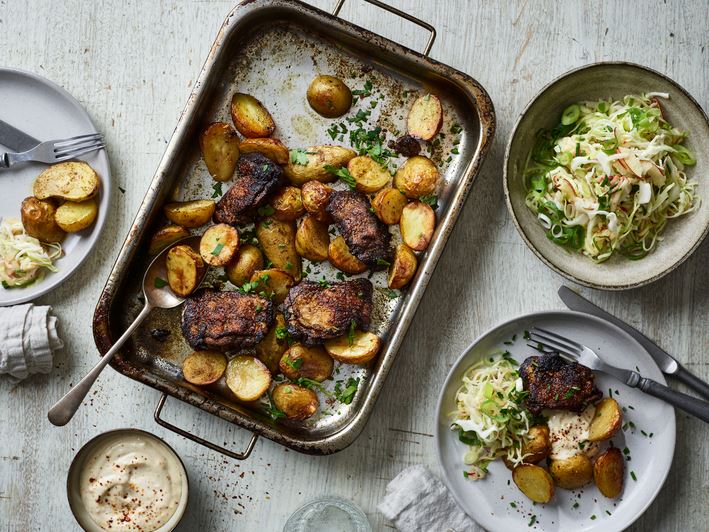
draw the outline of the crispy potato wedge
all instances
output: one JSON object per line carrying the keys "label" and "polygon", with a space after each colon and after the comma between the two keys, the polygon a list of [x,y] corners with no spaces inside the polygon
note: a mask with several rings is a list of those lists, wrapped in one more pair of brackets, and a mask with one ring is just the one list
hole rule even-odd
{"label": "crispy potato wedge", "polygon": [[596,406],[596,411],[589,428],[589,441],[599,441],[608,440],[616,434],[622,425],[622,412],[617,402],[612,398],[608,397],[601,400]]}
{"label": "crispy potato wedge", "polygon": [[552,498],[554,494],[554,483],[549,473],[543,468],[539,466],[531,464],[520,464],[513,469],[512,476],[513,480],[520,490],[531,500],[538,503],[548,503]]}
{"label": "crispy potato wedge", "polygon": [[524,462],[534,464],[538,463],[549,456],[551,452],[550,432],[547,425],[538,425],[530,427],[528,434],[528,441],[523,445],[522,450],[523,454],[529,454],[529,456],[525,457]]}
{"label": "crispy potato wedge", "polygon": [[277,312],[275,316],[274,323],[265,337],[255,346],[256,356],[264,363],[271,373],[275,375],[279,372],[279,363],[283,354],[288,348],[285,317],[282,312]]}
{"label": "crispy potato wedge", "polygon": [[345,335],[332,339],[326,341],[324,346],[328,354],[334,359],[344,363],[362,365],[367,363],[373,359],[377,354],[381,346],[381,340],[374,334],[370,332],[360,331],[354,331],[353,335]]}
{"label": "crispy potato wedge", "polygon": [[255,271],[263,269],[264,265],[264,261],[262,253],[256,246],[249,244],[244,244],[229,264],[225,268],[226,274],[230,282],[237,286],[241,286],[250,281]]}
{"label": "crispy potato wedge", "polygon": [[303,184],[301,190],[302,200],[304,209],[317,220],[324,223],[332,223],[332,218],[325,210],[329,200],[330,195],[334,189],[318,181],[313,180]]}
{"label": "crispy potato wedge", "polygon": [[411,249],[406,244],[402,243],[397,246],[394,259],[389,268],[388,275],[388,287],[394,289],[399,289],[409,284],[416,272],[417,266],[417,258]]}
{"label": "crispy potato wedge", "polygon": [[379,219],[384,223],[388,225],[398,224],[400,220],[402,212],[408,201],[406,197],[402,192],[395,188],[385,188],[378,192],[372,202],[372,208]]}
{"label": "crispy potato wedge", "polygon": [[242,153],[258,152],[280,165],[284,165],[288,163],[289,155],[289,151],[280,140],[272,138],[246,138],[239,144],[239,148]]}
{"label": "crispy potato wedge", "polygon": [[291,156],[288,163],[284,168],[284,172],[294,186],[300,186],[309,181],[314,180],[326,183],[334,181],[338,178],[325,168],[328,167],[340,168],[346,166],[350,160],[358,154],[352,150],[344,147],[331,145],[322,145],[305,148],[302,153],[307,159],[306,164],[299,164],[299,158]]}
{"label": "crispy potato wedge", "polygon": [[256,232],[257,238],[266,257],[272,264],[274,268],[279,268],[285,271],[296,280],[300,280],[302,268],[302,263],[301,256],[297,253],[295,244],[296,232],[295,222],[283,222],[272,217],[268,217],[257,223],[256,228]]}
{"label": "crispy potato wedge", "polygon": [[301,217],[305,212],[303,204],[301,190],[295,187],[289,186],[285,186],[275,193],[271,199],[270,204],[274,210],[273,217],[279,221],[288,222],[294,221]]}
{"label": "crispy potato wedge", "polygon": [[330,238],[327,225],[318,221],[310,215],[306,215],[299,225],[296,234],[296,239],[295,244],[297,253],[302,257],[315,262],[323,261],[328,259],[328,249],[330,242]]}
{"label": "crispy potato wedge", "polygon": [[239,147],[239,139],[237,133],[230,125],[223,122],[213,122],[202,133],[199,140],[201,153],[209,172],[216,181],[228,181],[234,173],[240,152]]}
{"label": "crispy potato wedge", "polygon": [[275,124],[272,117],[268,111],[259,100],[250,95],[239,93],[235,93],[232,98],[231,107],[231,116],[236,129],[244,136],[250,138],[261,138],[268,137],[275,131]]}
{"label": "crispy potato wedge", "polygon": [[357,190],[366,193],[373,193],[378,191],[387,185],[391,179],[391,174],[385,168],[368,156],[357,156],[350,160],[347,166],[348,170],[355,180]]}
{"label": "crispy potato wedge", "polygon": [[352,93],[348,86],[341,80],[335,76],[325,75],[318,75],[313,79],[308,88],[307,93],[307,99],[311,107],[319,114],[327,118],[335,118],[343,115],[350,109],[352,102]]}
{"label": "crispy potato wedge", "polygon": [[251,283],[260,282],[256,292],[264,291],[267,296],[273,295],[273,301],[277,304],[282,304],[288,294],[289,289],[296,284],[293,277],[284,270],[275,268],[260,270],[255,271],[251,278]]}
{"label": "crispy potato wedge", "polygon": [[589,458],[584,454],[578,454],[569,458],[560,460],[556,459],[551,460],[549,467],[549,471],[556,485],[561,488],[571,490],[579,488],[589,483],[593,478],[593,467]]}
{"label": "crispy potato wedge", "polygon": [[272,380],[271,374],[265,365],[258,359],[252,356],[244,355],[239,355],[230,360],[226,369],[226,384],[238,400],[249,402],[257,400],[267,392]]}
{"label": "crispy potato wedge", "polygon": [[209,222],[217,206],[213,200],[195,200],[193,201],[167,203],[163,208],[165,216],[173,223],[184,227],[191,228],[199,227]]}
{"label": "crispy potato wedge", "polygon": [[227,224],[217,224],[208,228],[202,236],[200,242],[199,251],[204,261],[211,266],[224,266],[232,261],[239,248],[239,234],[235,228]]}
{"label": "crispy potato wedge", "polygon": [[303,377],[319,382],[322,382],[331,376],[334,366],[334,362],[331,356],[320,346],[316,346],[310,347],[299,344],[294,344],[283,354],[279,364],[280,370],[288,379],[293,380]]}
{"label": "crispy potato wedge", "polygon": [[625,462],[622,452],[617,447],[611,447],[598,456],[595,462],[593,470],[593,476],[595,483],[599,490],[605,497],[614,498],[619,497],[623,489]]}
{"label": "crispy potato wedge", "polygon": [[88,228],[94,223],[98,214],[98,206],[94,198],[79,202],[67,201],[57,208],[55,216],[56,223],[60,228],[68,233],[75,233]]}
{"label": "crispy potato wedge", "polygon": [[410,248],[416,251],[422,251],[427,248],[432,238],[435,228],[436,223],[435,214],[430,206],[419,201],[414,201],[406,205],[402,211],[402,215],[399,223],[402,239]]}
{"label": "crispy potato wedge", "polygon": [[434,163],[428,158],[424,156],[415,156],[408,159],[396,172],[394,179],[394,186],[409,198],[416,199],[425,196],[433,194],[436,190],[440,174]]}
{"label": "crispy potato wedge", "polygon": [[190,234],[188,230],[183,227],[176,225],[168,225],[159,229],[152,237],[150,241],[148,252],[151,255],[155,255],[170,245],[181,239],[189,236]]}
{"label": "crispy potato wedge", "polygon": [[211,384],[220,379],[225,372],[227,367],[227,360],[224,354],[217,351],[205,350],[203,351],[196,351],[184,359],[182,366],[183,377],[186,381],[196,385],[206,385]]}
{"label": "crispy potato wedge", "polygon": [[84,162],[63,162],[51,166],[42,172],[36,179],[33,186],[33,195],[40,200],[51,198],[58,198],[68,201],[80,202],[94,197],[99,190],[100,180],[93,168]]}
{"label": "crispy potato wedge", "polygon": [[206,270],[206,267],[200,255],[187,245],[176,245],[169,250],[166,259],[167,280],[172,291],[179,296],[185,297],[192,293],[200,284]]}
{"label": "crispy potato wedge", "polygon": [[53,243],[62,241],[67,233],[59,226],[56,220],[56,209],[54,205],[51,201],[37,199],[36,197],[30,196],[23,200],[20,211],[22,224],[27,234],[38,239],[42,242]]}
{"label": "crispy potato wedge", "polygon": [[409,135],[427,141],[431,140],[439,131],[442,125],[443,119],[443,112],[440,100],[435,95],[427,94],[420,97],[415,101],[410,110],[407,119],[407,130]]}
{"label": "crispy potato wedge", "polygon": [[338,235],[335,239],[330,242],[328,250],[328,260],[334,267],[348,274],[356,274],[361,273],[367,270],[367,265],[356,257],[352,255],[343,237]]}
{"label": "crispy potato wedge", "polygon": [[319,401],[316,393],[309,389],[290,383],[283,383],[276,385],[272,392],[272,399],[275,406],[286,415],[287,419],[302,420],[312,416],[316,413],[319,407]]}

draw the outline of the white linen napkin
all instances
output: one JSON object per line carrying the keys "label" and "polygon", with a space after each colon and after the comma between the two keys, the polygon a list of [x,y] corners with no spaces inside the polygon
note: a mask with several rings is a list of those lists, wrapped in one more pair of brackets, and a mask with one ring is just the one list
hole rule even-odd
{"label": "white linen napkin", "polygon": [[395,525],[396,529],[405,532],[427,532],[431,531],[450,532],[463,532],[475,529],[475,524],[460,508],[443,483],[437,478],[423,465],[415,465],[404,470],[391,480],[386,489],[385,497],[377,507],[380,512]]}
{"label": "white linen napkin", "polygon": [[26,304],[10,307],[0,307],[0,374],[6,374],[15,380],[22,380],[33,374],[40,373],[49,373],[53,365],[53,352],[63,347],[63,343],[57,332],[57,318],[50,315],[51,307],[47,306],[36,306],[32,304]]}

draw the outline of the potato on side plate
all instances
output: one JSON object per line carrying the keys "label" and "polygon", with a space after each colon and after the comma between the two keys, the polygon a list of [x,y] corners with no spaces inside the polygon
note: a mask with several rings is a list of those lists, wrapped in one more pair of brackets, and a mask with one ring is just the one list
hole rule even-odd
{"label": "potato on side plate", "polygon": [[164,213],[168,220],[175,224],[189,228],[194,228],[199,227],[209,222],[215,210],[216,206],[214,200],[195,200],[193,201],[167,203],[163,208]]}
{"label": "potato on side plate", "polygon": [[615,399],[608,397],[603,399],[597,404],[595,413],[589,428],[589,441],[600,441],[607,440],[614,436],[620,428],[622,423],[622,413],[620,408]]}
{"label": "potato on side plate", "polygon": [[202,236],[200,242],[199,251],[204,261],[211,266],[223,266],[229,263],[233,259],[239,248],[239,234],[235,228],[226,224],[217,224],[208,228]]}
{"label": "potato on side plate", "polygon": [[378,191],[387,185],[391,179],[391,175],[388,170],[368,156],[357,156],[349,161],[347,167],[349,172],[353,177],[355,181],[357,190],[366,193],[373,193]]}
{"label": "potato on side plate", "polygon": [[302,257],[314,262],[324,261],[328,259],[328,249],[330,242],[330,238],[327,225],[318,221],[310,215],[306,215],[299,225],[296,234],[296,239],[295,244],[297,253]]}
{"label": "potato on side plate", "polygon": [[209,172],[216,181],[227,181],[232,177],[239,157],[239,139],[236,132],[230,125],[223,122],[213,122],[202,133],[199,140],[201,153]]}
{"label": "potato on side plate", "polygon": [[200,284],[205,274],[206,268],[201,256],[188,245],[176,245],[168,251],[166,259],[167,281],[172,291],[178,296],[185,297],[192,293]]}
{"label": "potato on side plate", "polygon": [[259,248],[251,244],[243,244],[237,253],[230,263],[226,265],[225,272],[230,282],[237,286],[241,286],[250,281],[255,271],[263,269],[264,265],[264,261],[263,256]]}
{"label": "potato on side plate", "polygon": [[381,341],[374,333],[354,330],[352,334],[345,335],[332,339],[326,341],[324,346],[329,355],[334,359],[344,363],[361,365],[369,362],[376,356],[381,346]]}
{"label": "potato on side plate", "polygon": [[55,206],[51,201],[45,200],[40,200],[35,197],[31,196],[23,200],[20,211],[22,224],[27,234],[43,242],[49,243],[60,242],[64,239],[66,232],[57,224],[56,217],[56,210]]}
{"label": "potato on side plate", "polygon": [[225,372],[227,365],[227,360],[224,354],[217,351],[205,350],[203,351],[196,351],[184,359],[182,366],[183,377],[186,381],[196,385],[206,385],[211,384],[220,379]]}
{"label": "potato on side plate", "polygon": [[385,188],[378,192],[372,202],[372,207],[377,217],[384,223],[388,225],[398,224],[400,220],[402,212],[408,201],[404,193],[395,188]]}
{"label": "potato on side plate", "polygon": [[308,88],[307,93],[307,99],[311,107],[319,114],[327,118],[335,118],[343,115],[350,109],[352,102],[352,93],[348,86],[341,80],[335,76],[325,75],[318,75],[313,79]]}
{"label": "potato on side plate", "polygon": [[262,220],[256,224],[256,236],[267,259],[271,261],[272,265],[285,271],[295,279],[300,280],[302,268],[302,263],[301,256],[297,253],[295,244],[296,232],[295,222],[285,222],[278,220],[273,217],[269,217]]}
{"label": "potato on side plate", "polygon": [[318,145],[299,150],[291,150],[291,155],[288,163],[283,170],[293,185],[300,186],[309,181],[314,180],[326,183],[334,181],[338,178],[325,167],[340,168],[346,166],[349,161],[357,155],[355,151],[341,146],[329,145]]}
{"label": "potato on side plate", "polygon": [[314,415],[319,407],[319,401],[316,393],[310,389],[290,383],[280,383],[273,389],[272,396],[274,406],[284,413],[288,419],[299,420],[305,419]]}
{"label": "potato on side plate", "polygon": [[239,93],[235,93],[232,98],[231,107],[231,116],[237,130],[246,137],[251,138],[258,138],[269,137],[275,129],[275,124],[272,117],[268,111],[259,100],[250,95]]}
{"label": "potato on side plate", "polygon": [[271,374],[266,366],[258,359],[252,356],[244,355],[239,355],[229,361],[226,371],[226,384],[238,400],[248,402],[255,401],[266,393],[271,383]]}
{"label": "potato on side plate", "polygon": [[415,101],[410,110],[407,119],[407,130],[409,135],[427,141],[431,140],[439,131],[442,125],[443,119],[443,112],[440,100],[435,95],[427,94],[420,97]]}
{"label": "potato on side plate", "polygon": [[408,159],[396,172],[394,179],[394,186],[409,198],[416,199],[433,194],[436,190],[440,174],[434,163],[428,158],[424,156],[415,156]]}
{"label": "potato on side plate", "polygon": [[246,138],[239,145],[240,153],[247,153],[256,152],[260,153],[278,164],[283,165],[288,163],[289,155],[289,150],[284,146],[280,140],[272,138]]}
{"label": "potato on side plate", "polygon": [[402,243],[397,246],[394,259],[389,268],[388,275],[388,287],[394,289],[399,289],[409,284],[416,272],[417,266],[417,258],[411,249],[406,244]]}
{"label": "potato on side plate", "polygon": [[290,380],[296,380],[302,377],[310,379],[318,382],[322,382],[331,376],[334,366],[334,362],[331,356],[320,346],[314,346],[310,347],[299,344],[294,344],[283,354],[279,364],[281,372]]}
{"label": "potato on side plate", "polygon": [[67,201],[58,207],[55,214],[56,224],[68,233],[75,233],[88,228],[93,224],[98,214],[98,207],[94,198],[79,202]]}
{"label": "potato on side plate", "polygon": [[36,179],[33,186],[33,195],[40,200],[51,198],[58,198],[68,201],[80,202],[94,197],[99,189],[100,181],[98,176],[91,166],[84,162],[64,162],[51,166],[42,172]]}
{"label": "potato on side plate", "polygon": [[280,221],[289,222],[294,221],[301,217],[305,212],[302,199],[302,194],[300,189],[292,186],[287,186],[282,188],[273,195],[270,201],[270,205],[274,210],[273,217]]}
{"label": "potato on side plate", "polygon": [[264,291],[268,297],[273,295],[273,301],[277,304],[282,304],[288,294],[289,289],[296,284],[294,278],[282,269],[273,268],[264,270],[258,270],[254,272],[251,278],[251,283],[259,283],[258,287],[254,291],[258,293]]}
{"label": "potato on side plate", "polygon": [[273,325],[266,335],[255,347],[256,355],[266,366],[273,375],[279,373],[279,363],[283,354],[288,348],[288,343],[286,333],[286,323],[283,313],[277,311]]}
{"label": "potato on side plate", "polygon": [[328,260],[334,267],[347,274],[356,274],[361,273],[367,270],[367,265],[356,257],[352,255],[343,237],[338,235],[335,239],[330,242],[328,250]]}
{"label": "potato on side plate", "polygon": [[589,458],[584,454],[578,454],[569,458],[563,459],[552,459],[549,468],[549,472],[558,487],[569,490],[573,490],[581,487],[592,481],[593,477],[593,466]]}
{"label": "potato on side plate", "polygon": [[318,181],[313,180],[304,183],[301,188],[301,194],[304,209],[317,220],[324,223],[332,223],[332,218],[325,210],[329,200],[330,195],[333,191],[332,188]]}
{"label": "potato on side plate", "polygon": [[617,447],[611,447],[598,456],[595,462],[593,470],[593,475],[595,483],[599,490],[605,497],[614,498],[619,497],[623,489],[625,462],[622,452]]}
{"label": "potato on side plate", "polygon": [[431,240],[435,230],[436,222],[435,214],[432,208],[428,205],[419,201],[413,201],[404,207],[399,224],[403,242],[407,244],[410,248],[416,251],[422,251],[427,248]]}
{"label": "potato on side plate", "polygon": [[554,483],[549,473],[543,468],[539,466],[531,464],[520,464],[513,469],[512,476],[513,480],[518,487],[528,498],[537,503],[548,503],[552,498],[554,494]]}

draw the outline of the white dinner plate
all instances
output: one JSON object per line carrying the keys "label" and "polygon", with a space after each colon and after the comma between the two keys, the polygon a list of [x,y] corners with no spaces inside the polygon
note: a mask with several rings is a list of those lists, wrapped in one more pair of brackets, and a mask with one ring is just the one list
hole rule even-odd
{"label": "white dinner plate", "polygon": [[624,429],[611,439],[613,444],[621,449],[629,448],[630,461],[626,461],[624,489],[619,499],[606,499],[592,483],[578,490],[570,491],[558,488],[549,504],[534,504],[522,494],[511,479],[511,473],[500,460],[490,463],[488,477],[477,481],[464,478],[463,454],[467,447],[458,439],[458,433],[450,430],[451,420],[450,414],[455,411],[455,395],[464,372],[475,362],[497,351],[506,350],[520,363],[527,357],[539,353],[525,344],[524,331],[536,326],[564,335],[590,347],[607,361],[621,367],[634,370],[661,383],[666,382],[660,370],[646,351],[629,335],[612,324],[586,314],[568,311],[558,311],[526,315],[499,325],[476,340],[460,357],[448,375],[437,406],[436,441],[439,461],[447,484],[459,504],[472,518],[488,531],[603,531],[624,529],[637,519],[652,502],[664,483],[672,462],[675,443],[675,413],[672,407],[658,399],[626,386],[616,379],[600,373],[596,373],[596,384],[606,397],[612,389],[613,396],[624,409]]}
{"label": "white dinner plate", "polygon": [[[12,125],[40,141],[66,138],[78,135],[98,132],[84,108],[63,88],[35,74],[15,69],[0,68],[0,119]],[[99,209],[97,220],[91,227],[79,233],[67,235],[62,245],[65,255],[55,262],[59,272],[47,272],[43,280],[23,288],[6,289],[0,286],[0,307],[30,301],[50,291],[70,276],[82,263],[93,249],[104,227],[107,217],[111,192],[111,183],[109,161],[105,150],[99,150],[79,157],[95,169],[100,178],[101,187],[97,198]],[[48,165],[37,163],[28,163],[0,170],[0,218],[10,217],[19,218],[21,201],[32,194],[32,186],[35,179]],[[0,142],[0,152],[14,151]]]}

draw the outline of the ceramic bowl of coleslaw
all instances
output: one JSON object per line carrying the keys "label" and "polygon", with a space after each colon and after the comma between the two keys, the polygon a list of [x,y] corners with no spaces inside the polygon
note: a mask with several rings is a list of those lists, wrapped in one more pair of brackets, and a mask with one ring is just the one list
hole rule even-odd
{"label": "ceramic bowl of coleslaw", "polygon": [[570,71],[544,87],[522,112],[508,141],[505,158],[504,187],[507,204],[513,220],[525,243],[547,266],[571,280],[593,288],[615,290],[635,288],[653,282],[674,270],[698,248],[709,231],[709,119],[695,99],[673,80],[651,69],[630,63],[602,62]]}

